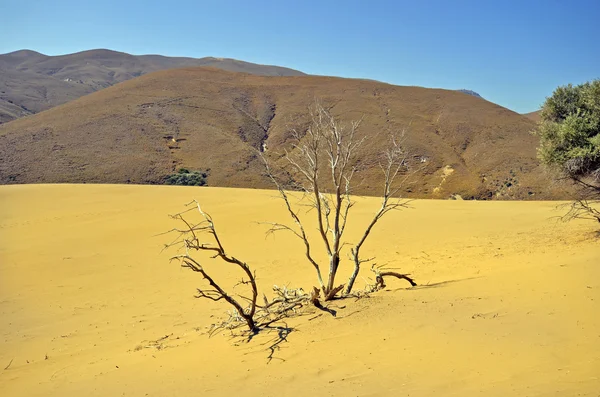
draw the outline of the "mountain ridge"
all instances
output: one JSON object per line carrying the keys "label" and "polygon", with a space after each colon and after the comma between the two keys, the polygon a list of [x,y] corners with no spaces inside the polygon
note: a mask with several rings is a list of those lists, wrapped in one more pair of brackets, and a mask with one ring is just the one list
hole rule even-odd
{"label": "mountain ridge", "polygon": [[158,55],[136,55],[105,49],[93,49],[70,54],[51,56],[31,50],[20,50],[5,54],[0,54],[0,124],[19,118],[40,112],[110,86],[154,71],[191,66],[208,66],[230,71],[272,76],[296,76],[305,74],[293,69],[277,66],[256,64],[229,58],[207,57],[203,58],[169,57]]}
{"label": "mountain ridge", "polygon": [[470,95],[475,96],[473,97],[483,98],[480,94],[472,90],[466,89],[458,89],[457,91]]}

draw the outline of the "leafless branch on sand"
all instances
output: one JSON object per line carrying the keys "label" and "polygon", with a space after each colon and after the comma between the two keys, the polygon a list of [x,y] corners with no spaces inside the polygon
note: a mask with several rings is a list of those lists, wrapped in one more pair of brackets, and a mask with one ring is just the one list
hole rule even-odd
{"label": "leafless branch on sand", "polygon": [[[261,330],[277,331],[281,335],[281,329],[287,329],[285,336],[293,329],[285,325],[280,325],[283,319],[312,313],[315,307],[325,311],[329,311],[318,303],[318,297],[301,289],[292,289],[285,286],[273,286],[274,297],[270,300],[263,294],[262,302],[258,300],[259,294],[255,272],[243,261],[227,253],[215,225],[213,218],[201,208],[200,204],[195,200],[188,204],[189,209],[171,216],[183,225],[178,228],[174,228],[168,232],[178,236],[164,248],[178,247],[185,252],[170,258],[180,262],[181,266],[201,274],[208,284],[207,287],[198,288],[196,297],[213,301],[226,301],[232,308],[225,319],[211,326],[209,332],[211,336],[223,330],[237,330],[242,327],[246,328],[249,340]],[[211,260],[220,260],[241,270],[242,278],[232,287],[232,291],[239,286],[248,288],[249,292],[245,296],[239,293],[228,292],[209,272],[193,254],[199,251],[209,252]],[[191,221],[193,210],[200,220],[195,222]]]}
{"label": "leafless branch on sand", "polygon": [[572,202],[567,203],[559,205],[559,209],[567,209],[567,212],[563,215],[558,218],[562,221],[565,222],[575,219],[595,220],[600,222],[600,200],[579,199]]}

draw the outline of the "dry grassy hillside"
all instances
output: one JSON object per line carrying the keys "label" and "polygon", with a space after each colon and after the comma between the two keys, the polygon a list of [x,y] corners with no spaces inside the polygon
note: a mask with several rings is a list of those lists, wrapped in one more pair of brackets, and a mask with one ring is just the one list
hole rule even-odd
{"label": "dry grassy hillside", "polygon": [[267,65],[261,65],[230,59],[208,57],[199,59],[179,57],[168,57],[156,55],[147,55],[137,56],[110,50],[92,50],[58,56],[50,56],[27,50],[23,50],[0,55],[0,123],[8,121],[48,109],[90,93],[153,71],[190,66],[209,66],[235,72],[243,72],[260,75],[272,75],[276,76],[299,75],[304,74],[292,69]]}
{"label": "dry grassy hillside", "polygon": [[[367,299],[332,302],[338,317],[310,315],[289,320],[288,325],[294,328],[269,364],[267,347],[277,335],[261,332],[251,343],[244,343],[225,334],[208,338],[206,328],[223,317],[228,305],[193,298],[196,287],[204,285],[200,276],[167,261],[174,251],[160,252],[169,237],[156,235],[176,225],[165,214],[178,212],[194,197],[212,214],[229,253],[248,262],[257,271],[259,286],[270,297],[272,284],[309,288],[316,282],[312,267],[303,259],[303,247],[292,235],[280,234],[265,239],[266,226],[256,222],[288,220],[284,207],[271,191],[157,186],[89,185],[0,185],[0,388],[3,396],[220,396],[470,396],[596,397],[600,388],[600,280],[598,226],[592,222],[555,223],[555,202],[503,202],[416,200],[409,209],[391,213],[379,223],[364,248],[364,256],[376,256],[376,263],[411,273],[421,285],[414,288],[399,280],[389,280],[388,287]],[[353,209],[347,233],[352,240],[368,222],[379,203],[375,198],[362,198]],[[214,271],[220,282],[231,287],[238,279],[219,270],[225,266],[202,256],[202,263]],[[340,281],[352,271],[347,261],[340,267]],[[356,286],[361,289],[369,275],[365,271]]]}
{"label": "dry grassy hillside", "polygon": [[528,118],[537,123],[538,122],[541,120],[541,110],[537,110],[539,111],[536,111],[524,114],[524,116]]}
{"label": "dry grassy hillside", "polygon": [[[191,169],[210,169],[209,186],[270,187],[255,151],[266,144],[268,155],[275,156],[290,147],[289,128],[306,126],[306,109],[317,97],[332,108],[332,113],[346,121],[364,118],[360,133],[367,138],[362,155],[367,156],[380,152],[387,143],[386,131],[406,131],[406,146],[420,170],[403,192],[408,196],[445,198],[457,193],[466,198],[560,198],[566,194],[549,184],[536,159],[537,138],[529,133],[535,124],[523,116],[481,99],[455,91],[395,86],[371,81],[311,76],[281,77],[264,77],[205,68],[190,68],[157,72],[119,84],[39,114],[0,126],[0,183],[84,182],[91,183],[161,183],[164,177],[182,166]],[[357,193],[377,194],[382,176],[376,162],[363,162],[356,177],[360,184]]]}

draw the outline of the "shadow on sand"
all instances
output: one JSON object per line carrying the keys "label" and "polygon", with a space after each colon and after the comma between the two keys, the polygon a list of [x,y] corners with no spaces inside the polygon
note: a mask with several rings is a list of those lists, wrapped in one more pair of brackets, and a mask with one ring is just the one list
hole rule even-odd
{"label": "shadow on sand", "polygon": [[483,276],[476,276],[474,277],[469,277],[465,278],[457,279],[442,281],[434,283],[422,284],[409,288],[398,288],[394,290],[397,290],[404,289],[411,290],[415,290],[431,288],[437,288],[445,286],[449,284],[470,280],[481,278]]}

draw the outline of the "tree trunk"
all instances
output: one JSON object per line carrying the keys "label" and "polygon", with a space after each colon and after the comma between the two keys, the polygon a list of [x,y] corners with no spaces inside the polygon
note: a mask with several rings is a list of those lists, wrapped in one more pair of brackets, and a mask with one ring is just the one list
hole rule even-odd
{"label": "tree trunk", "polygon": [[259,328],[257,327],[253,317],[248,316],[244,315],[246,316],[243,316],[250,330],[253,334],[257,334],[259,332]]}
{"label": "tree trunk", "polygon": [[325,291],[325,295],[328,296],[334,288],[335,278],[339,264],[340,258],[339,259],[339,254],[337,252],[332,254],[330,258],[330,262],[328,280],[327,291]]}
{"label": "tree trunk", "polygon": [[346,295],[350,294],[353,288],[353,286],[358,275],[360,270],[360,262],[353,248],[352,252],[352,256],[354,263],[354,269],[352,274],[350,277],[344,293]]}

